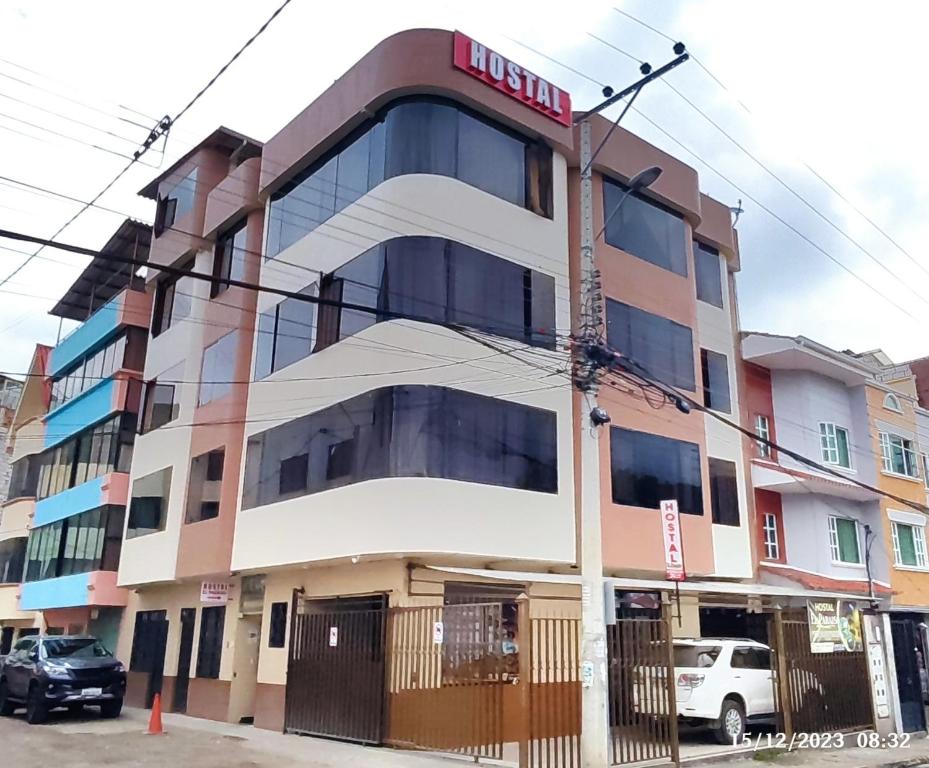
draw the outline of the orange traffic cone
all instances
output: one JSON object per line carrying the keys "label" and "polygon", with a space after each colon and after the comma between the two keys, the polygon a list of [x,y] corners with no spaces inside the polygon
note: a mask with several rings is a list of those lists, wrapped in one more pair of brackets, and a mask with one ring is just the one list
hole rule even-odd
{"label": "orange traffic cone", "polygon": [[152,705],[150,718],[147,733],[149,735],[160,735],[164,733],[162,722],[161,700],[160,693],[155,693]]}

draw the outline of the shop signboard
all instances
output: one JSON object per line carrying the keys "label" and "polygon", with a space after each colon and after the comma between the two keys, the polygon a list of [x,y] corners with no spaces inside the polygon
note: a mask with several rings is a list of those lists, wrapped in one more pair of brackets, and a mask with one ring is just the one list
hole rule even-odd
{"label": "shop signboard", "polygon": [[807,601],[807,605],[811,651],[815,653],[858,652],[863,651],[861,613],[854,601],[826,599],[812,599]]}

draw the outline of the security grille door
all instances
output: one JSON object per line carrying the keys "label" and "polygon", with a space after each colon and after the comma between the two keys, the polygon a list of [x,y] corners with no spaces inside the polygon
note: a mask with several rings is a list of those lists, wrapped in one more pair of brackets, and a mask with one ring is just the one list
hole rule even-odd
{"label": "security grille door", "polygon": [[383,739],[384,705],[384,651],[387,609],[385,596],[323,600],[296,599],[293,617],[286,692],[285,731],[328,737],[378,745]]}
{"label": "security grille door", "polygon": [[178,670],[175,682],[173,711],[179,713],[186,713],[188,697],[190,672],[196,613],[196,608],[183,608],[180,613],[181,631],[178,661]]}
{"label": "security grille door", "polygon": [[921,642],[915,621],[909,618],[901,618],[891,617],[892,636],[903,729],[906,733],[924,730],[925,726],[923,681],[918,656],[922,652],[920,648]]}

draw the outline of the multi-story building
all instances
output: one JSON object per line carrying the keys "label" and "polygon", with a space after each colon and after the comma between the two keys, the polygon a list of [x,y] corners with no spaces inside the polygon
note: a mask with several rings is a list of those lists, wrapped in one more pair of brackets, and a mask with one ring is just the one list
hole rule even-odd
{"label": "multi-story building", "polygon": [[[349,736],[345,724],[287,722],[287,697],[325,695],[328,688],[287,683],[294,618],[333,608],[361,614],[379,609],[502,601],[502,632],[512,640],[517,631],[516,597],[525,592],[533,610],[578,615],[575,411],[567,348],[579,278],[576,269],[578,159],[567,94],[526,72],[523,98],[492,82],[500,57],[463,36],[436,30],[413,30],[384,40],[264,145],[221,127],[142,190],[158,207],[149,262],[213,275],[213,281],[163,276],[151,268],[146,288],[154,306],[148,347],[144,417],[135,445],[119,584],[131,591],[119,652],[131,661],[129,698],[144,703],[159,689],[167,708],[211,718]],[[620,129],[605,145],[595,167],[595,217],[601,226],[631,176],[656,163],[664,172],[651,191],[630,196],[597,245],[605,297],[604,315],[610,344],[737,422],[741,412],[734,277],[740,263],[727,208],[700,193],[695,171]],[[676,496],[682,506],[687,570],[701,583],[743,580],[752,574],[747,470],[738,433],[704,415],[650,409],[640,395],[604,389],[603,401],[614,422],[601,441],[605,567],[625,591],[667,590],[658,500]],[[682,631],[699,632],[698,587],[692,587]],[[232,279],[263,285],[260,293],[223,282]],[[595,141],[605,137],[609,122],[594,120]],[[384,695],[358,694],[374,706]],[[328,647],[340,644],[337,626]]]}
{"label": "multi-story building", "polygon": [[[161,690],[165,707],[198,716],[235,721],[253,714],[241,686],[255,687],[244,672],[233,681],[233,664],[246,665],[240,654],[257,652],[257,638],[232,645],[242,615],[263,609],[240,599],[241,579],[231,579],[231,560],[238,502],[255,319],[256,292],[224,283],[228,280],[258,281],[265,214],[258,199],[261,144],[220,127],[141,191],[158,203],[146,291],[154,305],[145,371],[145,405],[133,458],[131,498],[119,577],[119,585],[134,589],[121,655],[131,660],[128,698],[132,703],[147,703],[155,690]],[[184,266],[216,277],[214,282],[160,275],[155,265]],[[220,604],[201,607],[206,584],[222,584]]]}
{"label": "multi-story building", "polygon": [[0,452],[0,505],[6,500],[11,477],[11,461],[10,457],[11,437],[11,430],[15,414],[23,388],[23,382],[5,375],[0,375],[0,445],[6,448]]}
{"label": "multi-story building", "polygon": [[8,653],[14,641],[25,635],[38,632],[40,627],[40,617],[37,613],[20,610],[19,598],[25,565],[28,531],[34,512],[39,463],[38,459],[43,443],[44,425],[42,419],[48,408],[49,391],[46,378],[47,365],[50,347],[37,344],[27,372],[27,377],[17,394],[17,401],[13,415],[8,424],[9,431],[5,458],[10,468],[6,490],[0,511],[0,656]]}
{"label": "multi-story building", "polygon": [[115,266],[108,256],[145,260],[151,235],[150,227],[126,219],[51,312],[81,323],[49,352],[45,372],[48,377],[50,400],[43,422],[36,491],[20,603],[21,610],[41,612],[43,624],[49,632],[93,632],[114,648],[126,593],[116,586],[133,443],[135,436],[150,312],[149,296],[138,289],[137,279],[128,266]]}

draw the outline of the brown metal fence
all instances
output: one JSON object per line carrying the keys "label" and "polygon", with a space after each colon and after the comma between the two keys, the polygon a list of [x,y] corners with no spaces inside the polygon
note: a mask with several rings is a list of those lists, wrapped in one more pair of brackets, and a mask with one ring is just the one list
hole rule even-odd
{"label": "brown metal fence", "polygon": [[388,701],[387,742],[396,746],[454,752],[478,757],[503,759],[503,710],[504,689],[509,683],[509,668],[515,666],[503,651],[501,603],[391,608],[388,624],[388,650],[387,693]]}
{"label": "brown metal fence", "polygon": [[[575,618],[535,618],[521,622],[521,629],[528,625],[529,637],[521,641],[521,648],[528,650],[528,680],[520,680],[521,685],[528,683],[529,716],[528,721],[528,739],[521,744],[520,765],[530,768],[575,768],[580,765],[581,693],[580,672],[580,621]],[[520,611],[528,611],[528,604],[523,604]]]}
{"label": "brown metal fence", "polygon": [[805,613],[774,617],[782,625],[775,631],[775,636],[780,695],[785,730],[802,733],[865,729],[873,727],[873,720],[869,672],[865,652],[811,653],[809,626]]}
{"label": "brown metal fence", "polygon": [[671,661],[670,631],[666,617],[659,619],[621,619],[607,628],[609,671],[609,705],[611,753],[611,765],[666,759],[678,761],[677,721]]}
{"label": "brown metal fence", "polygon": [[285,731],[324,736],[375,744],[382,742],[384,691],[384,637],[386,621],[386,605],[382,595],[373,598],[315,601],[295,597],[291,634],[285,704]]}

